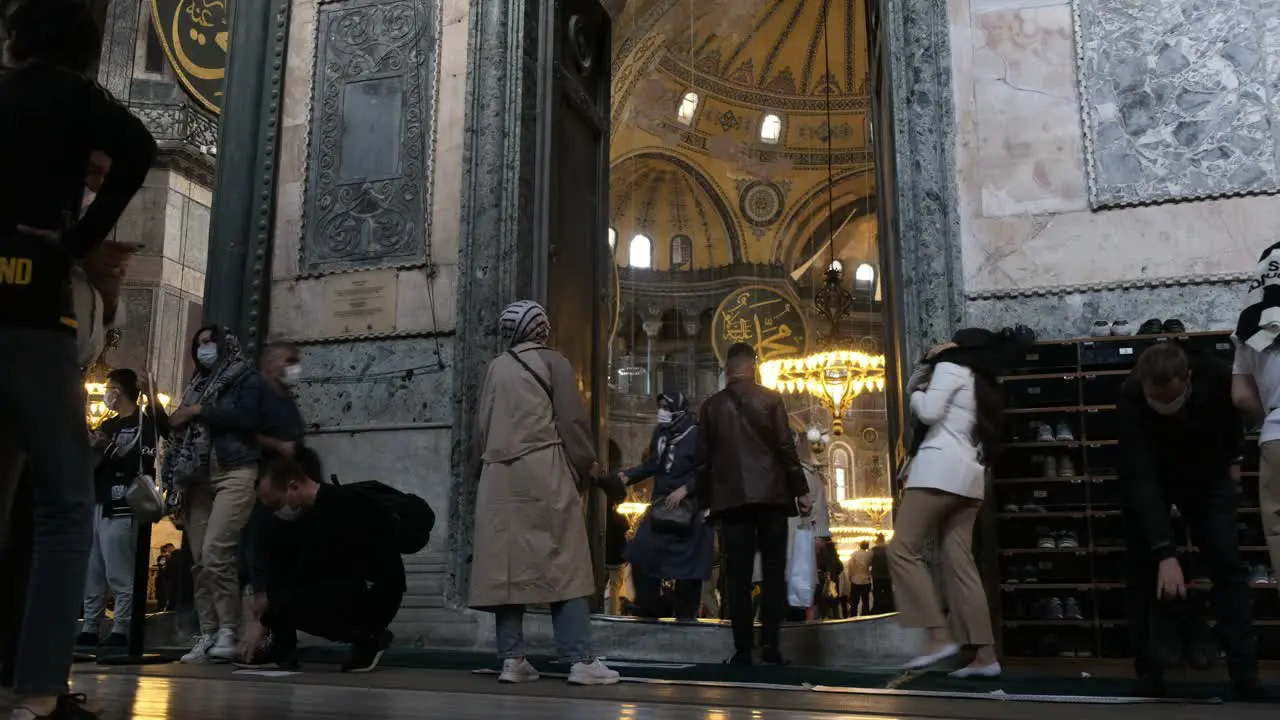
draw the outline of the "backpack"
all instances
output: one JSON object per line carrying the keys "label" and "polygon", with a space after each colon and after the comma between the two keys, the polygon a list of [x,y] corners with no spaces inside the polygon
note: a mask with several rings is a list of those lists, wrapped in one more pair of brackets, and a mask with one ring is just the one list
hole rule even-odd
{"label": "backpack", "polygon": [[[370,497],[386,508],[392,518],[391,534],[400,553],[406,555],[418,553],[427,546],[435,523],[435,513],[427,502],[419,496],[398,490],[382,482],[369,480],[354,483],[344,486],[358,491]],[[331,476],[334,485],[339,484],[336,476]]]}

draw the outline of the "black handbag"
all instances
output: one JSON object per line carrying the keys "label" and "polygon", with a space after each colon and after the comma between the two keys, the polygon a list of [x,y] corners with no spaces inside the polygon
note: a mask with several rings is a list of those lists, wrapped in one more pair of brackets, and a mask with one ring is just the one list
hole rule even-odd
{"label": "black handbag", "polygon": [[694,524],[696,509],[693,502],[688,497],[673,507],[669,507],[666,503],[666,496],[660,496],[652,499],[649,508],[649,519],[652,529],[656,532],[671,534],[684,534],[689,532]]}

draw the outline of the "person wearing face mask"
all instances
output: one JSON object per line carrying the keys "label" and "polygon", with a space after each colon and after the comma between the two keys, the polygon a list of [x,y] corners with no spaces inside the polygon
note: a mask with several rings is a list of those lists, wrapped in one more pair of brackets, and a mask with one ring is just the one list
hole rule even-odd
{"label": "person wearing face mask", "polygon": [[301,377],[301,367],[299,363],[299,349],[295,344],[286,342],[273,342],[264,349],[260,363],[260,371],[267,391],[263,395],[263,428],[257,439],[263,450],[262,464],[264,468],[276,457],[294,457],[297,447],[302,443],[305,430],[304,420],[295,400],[293,393]]}
{"label": "person wearing face mask", "polygon": [[176,501],[169,497],[171,510],[178,511],[192,548],[195,598],[202,636],[181,661],[191,663],[234,660],[237,650],[236,634],[242,611],[240,561],[241,533],[253,509],[263,450],[259,441],[268,426],[263,397],[270,392],[261,374],[243,357],[236,337],[225,328],[202,328],[193,339],[191,354],[199,367],[171,419],[175,439],[166,453],[165,486],[176,491]]}
{"label": "person wearing face mask", "polygon": [[[242,636],[239,651],[244,661],[240,666],[255,668],[297,668],[297,631],[352,645],[351,655],[342,665],[343,672],[360,673],[373,671],[394,637],[388,628],[397,613],[407,585],[402,557],[390,531],[393,521],[387,508],[356,488],[323,483],[319,459],[313,451],[303,448],[296,459],[277,457],[266,470],[256,492],[260,503],[288,527],[271,543],[258,548],[270,570],[262,574],[250,602],[250,623]],[[263,649],[258,648],[267,631],[272,639]]]}
{"label": "person wearing face mask", "polygon": [[[133,514],[125,495],[140,471],[154,479],[158,438],[169,436],[169,421],[162,406],[149,400],[154,396],[149,375],[143,374],[144,385],[140,386],[138,374],[128,369],[117,369],[108,374],[104,403],[113,414],[92,433],[91,442],[99,457],[94,477],[96,500],[93,541],[84,594],[84,622],[77,646],[93,646],[99,643],[99,629],[105,612],[108,589],[115,598],[113,627],[103,646],[127,647],[133,612],[133,593],[136,536]],[[138,401],[145,395],[149,401],[145,410],[140,409]]]}
{"label": "person wearing face mask", "polygon": [[1217,656],[1203,620],[1204,600],[1189,592],[1184,570],[1180,562],[1172,508],[1176,506],[1212,582],[1210,601],[1218,620],[1217,630],[1237,694],[1252,698],[1260,693],[1249,587],[1239,554],[1234,476],[1238,480],[1243,431],[1242,419],[1232,402],[1230,368],[1213,357],[1191,357],[1178,344],[1166,341],[1144,351],[1123,386],[1118,401],[1118,473],[1124,499],[1128,552],[1127,613],[1140,695],[1152,697],[1164,694],[1163,670],[1183,657],[1194,665],[1208,665]]}
{"label": "person wearing face mask", "polygon": [[669,391],[658,396],[657,421],[645,463],[620,473],[620,481],[629,486],[653,477],[653,504],[662,503],[674,507],[684,502],[693,503],[692,524],[676,531],[666,530],[652,522],[648,512],[640,521],[633,540],[626,547],[625,556],[632,569],[640,615],[649,618],[661,617],[661,587],[664,580],[675,580],[674,617],[679,620],[696,620],[699,611],[702,583],[710,579],[713,544],[712,532],[697,504],[694,458],[697,442],[697,418],[689,411],[687,398],[681,392]]}

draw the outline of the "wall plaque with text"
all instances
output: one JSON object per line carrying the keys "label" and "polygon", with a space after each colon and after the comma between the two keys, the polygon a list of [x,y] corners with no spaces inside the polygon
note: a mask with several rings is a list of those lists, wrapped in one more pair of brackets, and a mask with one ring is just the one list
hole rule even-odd
{"label": "wall plaque with text", "polygon": [[398,273],[392,270],[354,273],[331,276],[324,279],[324,298],[325,304],[321,332],[324,337],[336,337],[394,332],[396,328]]}
{"label": "wall plaque with text", "polygon": [[216,114],[221,112],[229,42],[229,13],[227,0],[151,0],[152,23],[167,56],[181,85],[204,108]]}
{"label": "wall plaque with text", "polygon": [[806,323],[802,310],[789,298],[778,290],[765,286],[748,286],[731,292],[719,305],[712,323],[712,343],[718,359],[723,363],[729,347],[738,342],[743,342],[753,346],[760,361],[786,356],[802,355],[806,349]]}

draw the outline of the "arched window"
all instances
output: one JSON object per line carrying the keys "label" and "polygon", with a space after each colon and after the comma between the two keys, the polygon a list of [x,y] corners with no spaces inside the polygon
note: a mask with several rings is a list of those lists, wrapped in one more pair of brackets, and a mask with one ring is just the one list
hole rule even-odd
{"label": "arched window", "polygon": [[857,498],[856,485],[854,479],[853,455],[851,449],[846,445],[842,443],[833,445],[830,452],[834,478],[834,499],[837,503],[843,500]]}
{"label": "arched window", "polygon": [[693,251],[691,238],[685,235],[676,235],[671,239],[670,248],[670,261],[672,268],[682,268],[692,266],[692,257]]}
{"label": "arched window", "polygon": [[854,289],[859,292],[870,293],[874,291],[876,287],[876,272],[874,267],[870,264],[866,263],[861,263],[855,271],[854,280]]}
{"label": "arched window", "polygon": [[617,233],[614,228],[608,228],[608,244],[611,251],[616,248]]}
{"label": "arched window", "polygon": [[677,118],[682,124],[691,125],[693,121],[699,102],[699,97],[695,92],[689,91],[683,97],[677,111]]}
{"label": "arched window", "polygon": [[640,268],[650,268],[652,265],[652,242],[648,237],[642,234],[637,234],[632,239],[630,243],[628,255],[628,264],[633,267]]}
{"label": "arched window", "polygon": [[771,144],[775,144],[779,142],[782,131],[782,120],[778,115],[772,114],[766,114],[762,121],[760,129],[760,137],[763,142]]}

